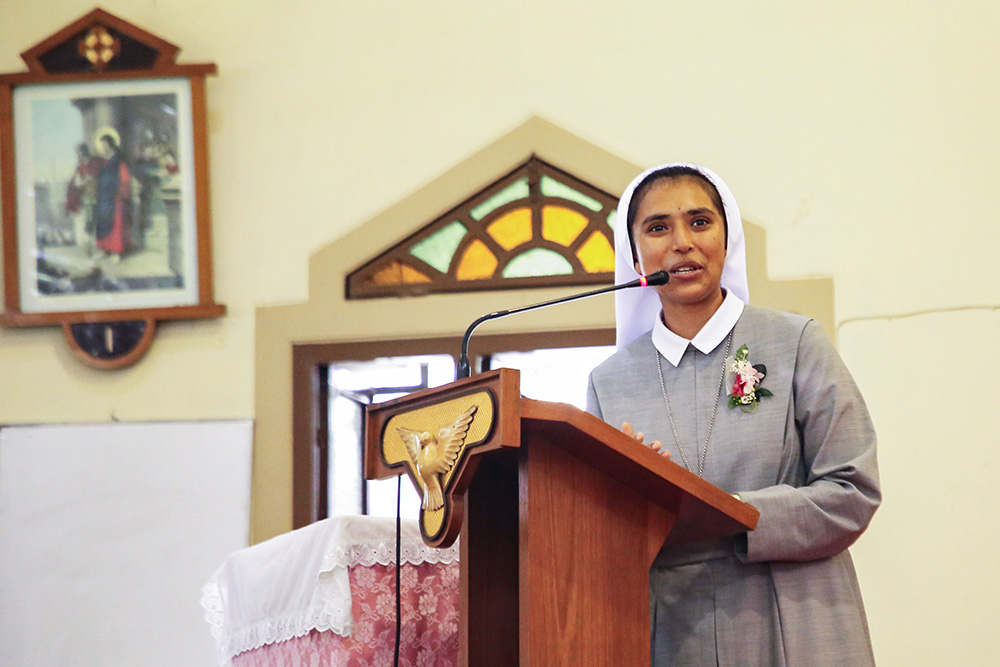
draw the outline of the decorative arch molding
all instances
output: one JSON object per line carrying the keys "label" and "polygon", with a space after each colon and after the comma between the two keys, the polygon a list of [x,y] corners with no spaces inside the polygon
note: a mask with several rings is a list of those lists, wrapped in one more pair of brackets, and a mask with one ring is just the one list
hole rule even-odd
{"label": "decorative arch molding", "polygon": [[[388,340],[395,346],[427,340],[454,339],[456,356],[461,335],[470,322],[483,313],[572,294],[578,287],[439,293],[393,299],[348,299],[344,289],[346,277],[359,267],[359,259],[375,257],[412,235],[415,231],[534,157],[572,171],[573,176],[607,193],[621,193],[640,168],[540,118],[533,117],[418,190],[319,250],[309,260],[309,299],[302,303],[259,307],[256,312],[255,381],[255,427],[251,511],[251,542],[258,542],[293,529],[293,486],[309,487],[308,480],[316,475],[308,456],[294,457],[293,451],[304,448],[301,439],[310,437],[315,397],[310,389],[322,345]],[[747,238],[751,293],[755,304],[811,315],[834,336],[832,279],[770,281],[767,277],[765,233],[760,227],[744,221]],[[555,332],[612,331],[615,322],[611,297],[599,297],[555,308],[546,309],[491,323],[489,333]]]}

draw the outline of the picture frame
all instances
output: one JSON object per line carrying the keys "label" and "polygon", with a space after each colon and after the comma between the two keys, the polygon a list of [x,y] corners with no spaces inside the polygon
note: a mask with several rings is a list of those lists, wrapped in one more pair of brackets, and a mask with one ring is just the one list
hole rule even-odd
{"label": "picture frame", "polygon": [[13,90],[16,219],[17,304],[22,315],[198,306],[197,219],[190,80],[177,78],[23,85]]}
{"label": "picture frame", "polygon": [[205,77],[216,72],[215,64],[176,65],[177,47],[98,8],[21,54],[30,71],[0,75],[0,208],[2,215],[4,306],[0,326],[62,326],[72,350],[88,364],[101,368],[116,368],[136,362],[149,347],[157,321],[221,317],[226,308],[213,299],[205,92]]}

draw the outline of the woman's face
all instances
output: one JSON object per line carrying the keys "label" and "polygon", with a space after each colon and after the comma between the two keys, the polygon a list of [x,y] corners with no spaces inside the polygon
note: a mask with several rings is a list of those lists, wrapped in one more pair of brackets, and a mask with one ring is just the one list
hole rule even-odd
{"label": "woman's face", "polygon": [[638,273],[645,275],[660,269],[669,272],[670,282],[656,288],[666,311],[669,305],[684,306],[718,306],[722,299],[721,278],[726,256],[724,218],[713,202],[704,184],[694,177],[682,176],[659,181],[653,184],[639,203],[633,224],[633,233],[638,259],[635,266]]}

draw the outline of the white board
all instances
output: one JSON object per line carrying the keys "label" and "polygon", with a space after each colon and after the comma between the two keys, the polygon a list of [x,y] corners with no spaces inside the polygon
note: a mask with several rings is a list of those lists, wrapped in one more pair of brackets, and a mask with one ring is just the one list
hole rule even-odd
{"label": "white board", "polygon": [[210,666],[215,664],[214,642],[199,604],[200,589],[229,553],[248,545],[252,428],[251,421],[152,423],[0,427],[0,664],[9,667],[105,666],[142,665],[149,667]]}

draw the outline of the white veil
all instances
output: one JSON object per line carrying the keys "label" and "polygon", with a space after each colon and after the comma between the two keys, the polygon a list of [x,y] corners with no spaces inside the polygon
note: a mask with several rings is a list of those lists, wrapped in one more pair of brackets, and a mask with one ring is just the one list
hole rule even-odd
{"label": "white veil", "polygon": [[[732,292],[745,303],[749,302],[749,293],[746,270],[745,241],[741,217],[734,197],[726,184],[713,172],[703,167],[686,163],[673,163],[658,166],[641,173],[627,187],[620,200],[615,221],[615,283],[619,284],[636,279],[639,275],[634,268],[627,227],[629,206],[636,187],[650,175],[669,168],[682,167],[697,171],[715,186],[722,201],[728,229],[727,254],[721,278],[722,287]],[[617,348],[622,348],[652,329],[653,324],[661,309],[660,299],[652,286],[616,291],[616,314]]]}

